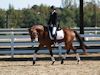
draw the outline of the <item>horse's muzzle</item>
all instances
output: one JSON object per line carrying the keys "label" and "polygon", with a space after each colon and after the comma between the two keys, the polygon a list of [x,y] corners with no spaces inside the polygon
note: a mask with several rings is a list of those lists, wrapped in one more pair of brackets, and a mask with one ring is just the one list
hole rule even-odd
{"label": "horse's muzzle", "polygon": [[36,38],[35,37],[34,42],[38,42],[38,38]]}

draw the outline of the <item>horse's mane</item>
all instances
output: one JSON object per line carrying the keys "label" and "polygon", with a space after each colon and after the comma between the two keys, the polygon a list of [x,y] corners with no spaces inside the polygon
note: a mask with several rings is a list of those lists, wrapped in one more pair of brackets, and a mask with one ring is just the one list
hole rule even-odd
{"label": "horse's mane", "polygon": [[[33,25],[33,26],[29,28],[29,30],[30,32],[32,28],[37,29],[38,31],[42,31],[42,30],[46,32],[47,30],[48,32],[48,27],[45,25],[41,25],[37,24],[39,25]],[[40,28],[38,27],[42,27]],[[35,27],[36,27],[37,28],[35,28]],[[43,27],[43,30],[42,28]]]}
{"label": "horse's mane", "polygon": [[48,27],[46,26],[42,26],[44,27],[44,31],[48,31]]}

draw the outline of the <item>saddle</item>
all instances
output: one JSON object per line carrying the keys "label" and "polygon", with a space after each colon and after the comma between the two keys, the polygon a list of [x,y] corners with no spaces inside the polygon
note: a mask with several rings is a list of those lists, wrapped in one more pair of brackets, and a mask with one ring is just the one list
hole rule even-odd
{"label": "saddle", "polygon": [[52,29],[52,33],[49,29],[49,36],[51,40],[56,40],[54,39],[59,40],[60,40],[64,38],[64,32],[61,28],[53,27]]}

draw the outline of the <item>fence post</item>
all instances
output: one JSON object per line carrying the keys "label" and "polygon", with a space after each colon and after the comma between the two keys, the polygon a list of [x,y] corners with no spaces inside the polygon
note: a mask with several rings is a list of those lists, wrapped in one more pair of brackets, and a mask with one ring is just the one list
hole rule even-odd
{"label": "fence post", "polygon": [[11,30],[11,58],[15,57],[14,56],[14,36],[13,27]]}
{"label": "fence post", "polygon": [[97,28],[96,26],[95,28],[95,34],[97,34],[98,33]]}

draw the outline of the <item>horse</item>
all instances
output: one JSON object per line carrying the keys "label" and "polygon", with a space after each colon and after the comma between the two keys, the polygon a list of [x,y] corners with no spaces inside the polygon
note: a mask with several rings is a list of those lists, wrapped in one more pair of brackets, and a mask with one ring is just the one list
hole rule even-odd
{"label": "horse", "polygon": [[[50,53],[52,61],[52,66],[54,64],[55,60],[55,58],[53,56],[52,49],[51,44],[52,46],[55,42],[59,43],[64,42],[65,46],[64,48],[66,49],[66,53],[69,54],[70,50],[71,50],[75,51],[73,52],[76,53],[76,49],[73,45],[74,38],[77,38],[79,42],[81,47],[83,50],[84,54],[86,54],[86,48],[84,43],[82,39],[78,33],[76,31],[69,28],[61,28],[63,31],[64,37],[62,39],[58,40],[54,41],[56,40],[51,40],[49,36],[49,31],[47,26],[41,25],[34,25],[28,29],[30,37],[32,42],[38,41],[39,42],[39,46],[37,48],[34,52],[33,57],[33,66],[35,64],[36,58],[36,54],[39,50],[41,48],[45,46],[47,47]],[[67,57],[63,56],[61,62],[62,65],[64,63],[64,59]]]}

